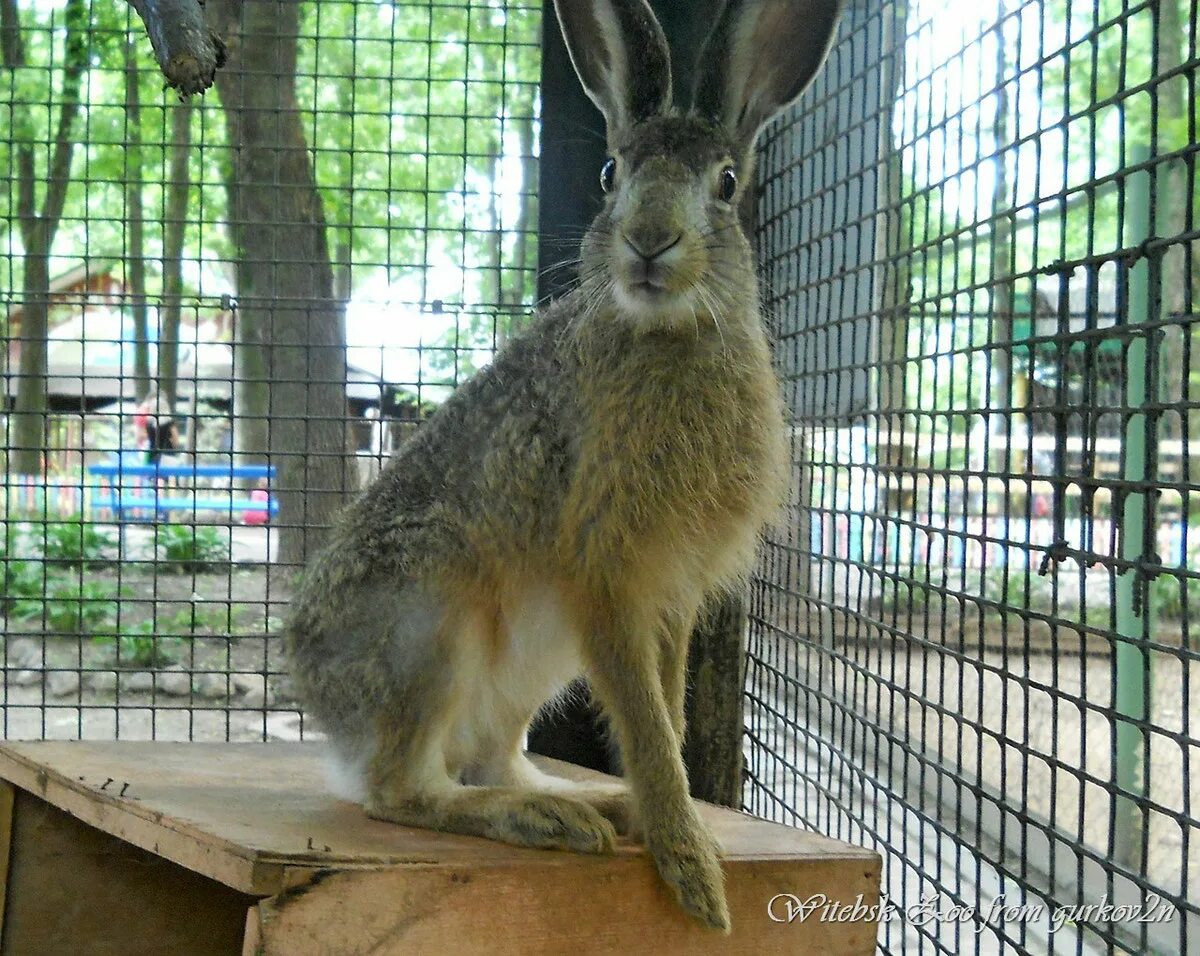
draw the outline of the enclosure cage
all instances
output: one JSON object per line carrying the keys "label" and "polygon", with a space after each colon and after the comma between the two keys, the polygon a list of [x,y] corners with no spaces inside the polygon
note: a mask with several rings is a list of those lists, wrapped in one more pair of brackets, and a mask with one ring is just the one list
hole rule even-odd
{"label": "enclosure cage", "polygon": [[[777,352],[793,406],[793,496],[787,524],[770,536],[753,583],[747,707],[748,808],[880,848],[886,854],[886,888],[902,915],[883,924],[883,952],[1170,953],[1197,951],[1197,789],[1189,774],[1197,743],[1193,434],[1196,318],[1196,4],[1002,2],[960,9],[916,1],[853,6],[824,75],[794,115],[777,123],[764,139],[758,233],[768,299],[777,318]],[[1016,908],[1001,919],[995,900]]]}
{"label": "enclosure cage", "polygon": [[[1200,952],[1200,785],[1189,778],[1200,751],[1200,571],[1193,447],[1200,264],[1196,0],[987,0],[978,4],[853,0],[822,77],[760,140],[754,239],[790,421],[792,473],[787,511],[768,532],[746,596],[742,803],[748,812],[872,847],[884,856],[882,954]],[[543,4],[487,0],[207,1],[206,13],[231,53],[211,94],[185,101],[164,89],[139,23],[125,5],[89,0],[0,0],[0,151],[5,169],[0,290],[4,297],[3,730],[5,738],[252,740],[314,737],[292,695],[275,635],[298,567],[337,509],[569,273],[573,230],[539,225],[539,203],[598,208],[595,169],[572,158],[604,153],[593,121],[560,109],[554,139],[544,137],[557,88],[543,87]],[[176,438],[157,469],[147,467],[160,432]],[[702,25],[680,0],[651,4]]]}

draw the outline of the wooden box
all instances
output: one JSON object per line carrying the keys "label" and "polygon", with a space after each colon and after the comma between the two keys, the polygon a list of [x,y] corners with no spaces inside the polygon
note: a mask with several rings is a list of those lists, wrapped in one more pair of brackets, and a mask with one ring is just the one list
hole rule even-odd
{"label": "wooden box", "polygon": [[[868,956],[874,952],[876,925],[870,917],[848,920],[796,919],[789,923],[784,901],[768,906],[777,894],[824,895],[834,901],[876,903],[881,865],[876,853],[716,807],[701,806],[723,844],[733,931],[728,937],[696,926],[677,908],[641,846],[624,843],[608,858],[516,848],[481,839],[442,834],[369,820],[359,808],[325,793],[318,745],[107,742],[31,742],[0,745],[0,870],[4,878],[0,948],[6,956],[179,956],[434,953],[438,954],[743,953],[819,953],[823,956]],[[550,772],[579,775],[578,769],[546,761]]]}

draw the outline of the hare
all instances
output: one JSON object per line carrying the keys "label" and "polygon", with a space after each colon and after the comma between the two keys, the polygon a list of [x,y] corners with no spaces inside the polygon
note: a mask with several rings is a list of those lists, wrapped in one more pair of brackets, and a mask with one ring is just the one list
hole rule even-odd
{"label": "hare", "polygon": [[[583,241],[578,287],[543,311],[443,405],[342,515],[297,588],[284,635],[299,697],[327,734],[344,774],[345,789],[373,818],[538,847],[611,853],[618,828],[637,826],[659,872],[687,912],[713,928],[730,928],[717,845],[690,801],[681,750],[688,637],[704,602],[745,582],[763,526],[783,502],[788,461],[784,409],[760,310],[751,250],[737,218],[739,202],[752,177],[753,141],[763,123],[802,92],[823,61],[841,11],[839,0],[730,0],[722,6],[704,49],[689,111],[674,109],[669,53],[662,30],[645,0],[556,0],[555,6],[578,78],[606,118],[610,156],[600,172],[606,201]],[[522,752],[526,731],[536,712],[582,673],[588,677],[614,728],[630,789],[571,784],[540,772]]]}

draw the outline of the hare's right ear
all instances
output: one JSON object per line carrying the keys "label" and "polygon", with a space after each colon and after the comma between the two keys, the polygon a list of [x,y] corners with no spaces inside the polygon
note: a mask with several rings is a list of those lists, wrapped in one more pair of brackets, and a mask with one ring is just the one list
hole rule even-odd
{"label": "hare's right ear", "polygon": [[571,60],[586,92],[605,116],[610,144],[623,132],[645,118],[664,112],[671,103],[671,78],[669,49],[662,28],[645,0],[555,0],[555,8]]}

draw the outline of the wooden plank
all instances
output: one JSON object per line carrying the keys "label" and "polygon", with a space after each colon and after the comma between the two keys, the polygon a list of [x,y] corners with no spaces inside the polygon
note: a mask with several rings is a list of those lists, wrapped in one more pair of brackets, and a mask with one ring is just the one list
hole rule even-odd
{"label": "wooden plank", "polygon": [[93,828],[22,790],[16,793],[5,925],[0,948],[6,956],[49,956],[80,952],[92,956],[231,956],[240,953],[246,910],[255,900]]}
{"label": "wooden plank", "polygon": [[4,781],[0,781],[0,940],[3,940],[5,907],[6,907],[9,872],[15,789],[12,785]]}
{"label": "wooden plank", "polygon": [[[210,744],[206,743],[41,741],[7,743],[0,747],[0,776],[95,827],[245,893],[257,896],[273,896],[299,879],[295,871],[411,864],[518,866],[545,860],[548,856],[575,866],[576,855],[511,847],[494,841],[404,827],[367,819],[359,806],[334,799],[325,790],[321,745],[297,743]],[[760,821],[741,813],[701,804],[701,810],[732,860],[787,859],[798,861],[842,860],[855,866],[879,862],[877,854],[801,830]],[[545,769],[571,776],[586,776],[588,772],[548,762]],[[615,859],[643,855],[642,847],[623,842]]]}
{"label": "wooden plank", "polygon": [[[255,851],[194,824],[187,816],[187,787],[194,787],[196,803],[209,805],[213,795],[202,792],[211,778],[197,768],[204,761],[186,760],[176,745],[162,744],[169,752],[150,751],[143,746],[129,745],[139,753],[126,752],[124,742],[101,744],[46,742],[8,743],[0,747],[0,777],[102,831],[203,874],[229,886],[257,896],[278,892],[283,885],[282,868],[261,863]],[[166,794],[155,795],[155,782],[165,783]],[[178,788],[166,782],[177,771]],[[139,768],[129,766],[140,755],[144,765]],[[149,791],[146,800],[138,796],[143,790]]]}
{"label": "wooden plank", "polygon": [[831,860],[799,866],[786,861],[763,862],[737,861],[726,866],[733,931],[728,937],[699,926],[681,912],[647,859],[634,859],[615,867],[580,858],[571,866],[479,867],[455,868],[428,867],[333,873],[308,888],[263,901],[251,913],[245,953],[279,956],[373,953],[379,956],[452,952],[466,956],[514,953],[550,955],[655,951],[656,955],[737,954],[744,956],[793,953],[829,956],[868,956],[874,951],[876,932],[872,922],[773,922],[766,908],[773,895],[819,887],[834,900],[875,902],[879,870],[847,867]]}

